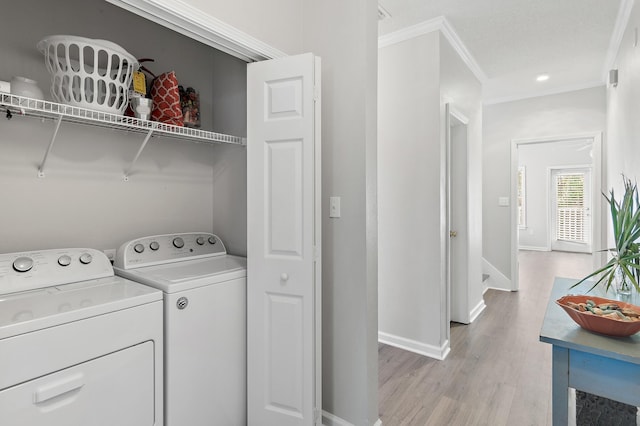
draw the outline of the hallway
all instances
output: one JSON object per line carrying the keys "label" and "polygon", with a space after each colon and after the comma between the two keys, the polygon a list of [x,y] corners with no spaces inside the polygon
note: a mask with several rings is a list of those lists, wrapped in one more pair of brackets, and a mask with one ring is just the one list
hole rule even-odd
{"label": "hallway", "polygon": [[455,426],[480,425],[525,425],[538,426],[551,424],[551,347],[538,339],[551,287],[555,277],[580,278],[592,270],[591,255],[574,253],[521,251],[519,255],[520,271],[520,292],[489,290],[484,295],[487,308],[475,322],[469,325],[451,323],[451,352],[445,361],[439,361],[379,343],[379,411],[383,425],[396,426],[450,425]]}

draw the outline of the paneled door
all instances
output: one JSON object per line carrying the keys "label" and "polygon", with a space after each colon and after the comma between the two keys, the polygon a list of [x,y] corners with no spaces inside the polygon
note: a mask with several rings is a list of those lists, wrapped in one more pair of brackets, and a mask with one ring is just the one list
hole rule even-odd
{"label": "paneled door", "polygon": [[321,424],[320,359],[320,218],[320,61],[310,54],[248,64],[248,135],[247,139],[248,231],[247,339],[248,353],[248,425],[253,426],[295,426]]}

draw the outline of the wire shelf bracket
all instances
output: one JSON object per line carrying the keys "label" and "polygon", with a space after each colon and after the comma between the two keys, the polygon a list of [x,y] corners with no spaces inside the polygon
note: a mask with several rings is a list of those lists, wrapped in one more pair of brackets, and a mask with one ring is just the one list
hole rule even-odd
{"label": "wire shelf bracket", "polygon": [[38,177],[44,177],[46,163],[54,145],[62,122],[86,124],[98,127],[123,130],[123,131],[140,133],[145,135],[143,142],[130,165],[124,172],[124,180],[128,181],[132,171],[143,150],[152,136],[160,136],[200,143],[217,144],[229,144],[247,146],[245,138],[191,128],[172,125],[88,109],[4,93],[0,93],[0,109],[5,110],[7,119],[17,116],[35,117],[45,119],[51,119],[56,121],[55,128],[43,159],[38,168]]}

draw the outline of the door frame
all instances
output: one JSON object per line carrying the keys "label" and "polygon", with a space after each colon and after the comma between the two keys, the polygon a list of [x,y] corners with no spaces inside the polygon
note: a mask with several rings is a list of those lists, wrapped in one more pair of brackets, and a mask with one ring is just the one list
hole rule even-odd
{"label": "door frame", "polygon": [[[451,133],[452,117],[463,125],[467,127],[466,149],[468,154],[468,131],[469,119],[450,102],[445,102],[445,174],[444,178],[445,186],[445,232],[443,236],[444,242],[444,259],[447,259],[443,263],[444,270],[443,277],[444,275],[445,312],[446,338],[450,346],[450,337],[451,305],[452,301],[451,294],[451,238],[449,234],[451,230],[451,148]],[[465,219],[468,220],[468,210]],[[468,169],[468,163],[464,166]]]}
{"label": "door frame", "polygon": [[593,228],[592,243],[593,253],[592,257],[594,269],[602,265],[604,254],[598,250],[606,239],[602,232],[606,231],[601,222],[601,218],[604,217],[602,198],[600,193],[604,185],[603,179],[604,177],[602,149],[602,132],[587,132],[574,134],[545,137],[538,137],[522,139],[511,139],[510,200],[510,223],[511,286],[510,291],[518,291],[519,287],[518,245],[517,198],[518,150],[519,146],[529,144],[550,143],[584,139],[592,139],[592,199],[593,205],[592,214]]}

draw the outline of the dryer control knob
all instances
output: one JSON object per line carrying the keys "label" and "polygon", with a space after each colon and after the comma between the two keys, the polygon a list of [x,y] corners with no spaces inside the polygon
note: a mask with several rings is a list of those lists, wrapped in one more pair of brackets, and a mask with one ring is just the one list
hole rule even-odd
{"label": "dryer control knob", "polygon": [[33,261],[31,258],[27,257],[18,257],[13,263],[13,267],[15,271],[20,272],[27,272],[32,269],[33,265]]}
{"label": "dryer control knob", "polygon": [[65,267],[70,265],[71,263],[71,257],[67,255],[63,255],[59,257],[58,262],[59,265]]}
{"label": "dryer control knob", "polygon": [[134,245],[134,251],[137,253],[142,253],[144,250],[145,249],[143,244],[142,244],[139,243]]}
{"label": "dryer control knob", "polygon": [[79,259],[81,263],[86,265],[87,264],[91,263],[93,259],[92,258],[91,254],[87,253],[83,253],[80,257]]}
{"label": "dryer control knob", "polygon": [[149,246],[151,250],[155,251],[159,249],[159,243],[156,241],[152,241]]}
{"label": "dryer control knob", "polygon": [[208,239],[208,242],[211,244],[216,244],[217,241],[215,237],[214,236],[210,236]]}
{"label": "dryer control knob", "polygon": [[202,245],[206,242],[205,241],[204,237],[197,237],[196,241],[198,245]]}
{"label": "dryer control knob", "polygon": [[184,241],[181,237],[177,237],[173,239],[173,243],[174,247],[179,248],[185,247],[184,246]]}

